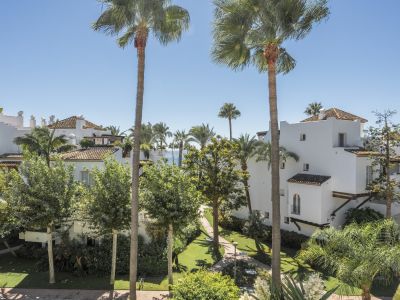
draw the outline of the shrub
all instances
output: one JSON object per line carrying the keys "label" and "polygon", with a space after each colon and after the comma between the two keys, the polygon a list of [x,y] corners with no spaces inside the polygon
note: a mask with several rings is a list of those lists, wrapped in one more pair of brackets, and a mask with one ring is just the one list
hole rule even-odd
{"label": "shrub", "polygon": [[309,237],[302,234],[292,231],[281,230],[281,243],[286,247],[294,249],[299,250],[301,249],[303,244],[309,239]]}
{"label": "shrub", "polygon": [[87,138],[83,138],[80,142],[80,144],[81,148],[86,149],[92,147],[96,146],[95,145],[95,144],[94,140],[88,139]]}
{"label": "shrub", "polygon": [[345,214],[345,226],[350,224],[352,223],[363,224],[369,222],[377,221],[383,219],[384,217],[382,214],[375,210],[368,207],[366,208],[359,209],[355,208],[352,208],[348,210]]}
{"label": "shrub", "polygon": [[225,229],[234,231],[239,232],[241,233],[246,221],[246,220],[241,219],[231,215],[229,215],[222,217],[220,215],[219,220],[219,225],[223,228]]}
{"label": "shrub", "polygon": [[245,223],[243,227],[242,232],[246,235],[256,240],[256,241],[267,240],[271,240],[271,230],[263,223],[265,219],[261,215],[259,211],[255,211],[251,214],[250,214],[249,218]]}
{"label": "shrub", "polygon": [[239,300],[240,291],[231,278],[227,276],[221,275],[223,274],[204,271],[199,271],[199,272],[188,274],[183,278],[177,281],[177,282],[173,287],[173,299],[176,300]]}

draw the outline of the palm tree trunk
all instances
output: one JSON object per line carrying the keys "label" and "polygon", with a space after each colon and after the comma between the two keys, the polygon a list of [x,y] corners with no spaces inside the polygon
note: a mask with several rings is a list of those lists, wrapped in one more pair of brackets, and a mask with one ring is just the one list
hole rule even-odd
{"label": "palm tree trunk", "polygon": [[47,227],[48,248],[48,252],[49,270],[49,283],[54,285],[55,281],[54,260],[53,255],[53,241],[52,228],[53,224],[51,222]]}
{"label": "palm tree trunk", "polygon": [[244,189],[245,187],[245,192],[249,214],[250,216],[252,213],[251,199],[250,196],[249,187],[247,174],[248,174],[247,170],[248,170],[247,164],[244,160],[241,165],[243,173],[245,173],[245,175],[243,179]]}
{"label": "palm tree trunk", "polygon": [[130,265],[130,300],[136,300],[137,265],[138,247],[138,209],[139,183],[140,151],[140,139],[142,123],[143,98],[144,94],[144,83],[145,61],[145,50],[147,38],[147,32],[139,34],[135,40],[135,45],[137,49],[138,61],[137,92],[134,134],[134,139],[132,163],[132,190],[131,213],[131,230]]}
{"label": "palm tree trunk", "polygon": [[179,147],[179,157],[178,166],[180,167],[182,166],[183,152],[183,144],[184,143],[180,142]]}
{"label": "palm tree trunk", "polygon": [[386,163],[385,169],[386,167],[386,183],[387,187],[386,196],[386,218],[389,219],[392,217],[391,207],[392,205],[392,191],[390,175],[390,134],[387,122],[385,122],[386,134],[386,151],[385,155]]}
{"label": "palm tree trunk", "polygon": [[218,198],[216,197],[214,197],[213,202],[213,251],[216,258],[219,257],[219,237],[218,218]]}
{"label": "palm tree trunk", "polygon": [[277,98],[276,75],[276,62],[279,54],[279,50],[277,44],[270,44],[265,48],[265,53],[268,63],[268,78],[269,98],[270,120],[271,142],[271,189],[272,211],[272,281],[276,288],[280,288],[281,279],[280,268],[280,252],[281,246],[280,225],[281,221],[280,210],[280,197],[279,192],[280,186],[279,163],[279,134],[278,119]]}
{"label": "palm tree trunk", "polygon": [[228,118],[229,122],[230,137],[230,141],[232,141],[232,119],[230,118]]}
{"label": "palm tree trunk", "polygon": [[112,233],[113,240],[112,245],[112,263],[111,272],[110,285],[114,285],[115,281],[116,269],[117,249],[117,240],[118,234],[117,230],[114,230],[113,228]]}
{"label": "palm tree trunk", "polygon": [[363,286],[362,289],[362,300],[371,300],[371,296],[369,287],[365,286]]}
{"label": "palm tree trunk", "polygon": [[169,288],[170,290],[173,284],[173,257],[172,259],[173,253],[173,225],[171,224],[169,224],[168,233],[168,278]]}

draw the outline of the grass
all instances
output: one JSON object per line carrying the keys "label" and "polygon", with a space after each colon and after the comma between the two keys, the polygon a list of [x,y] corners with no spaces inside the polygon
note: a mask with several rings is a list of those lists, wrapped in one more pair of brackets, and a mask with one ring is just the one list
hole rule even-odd
{"label": "grass", "polygon": [[[109,276],[104,276],[100,277],[94,276],[77,277],[69,273],[56,273],[56,277],[57,283],[53,285],[48,285],[48,272],[35,272],[35,261],[21,258],[16,258],[9,254],[0,256],[0,287],[16,288],[34,288],[73,289],[94,289],[107,290],[111,288],[109,284]],[[210,244],[207,240],[209,238],[203,231],[179,256],[179,272],[174,272],[174,281],[184,276],[185,272],[193,272],[203,267],[210,267],[214,262],[211,254],[212,250]],[[168,290],[168,285],[167,276],[159,277],[144,278],[143,290],[154,291]],[[129,289],[129,281],[127,276],[117,276],[113,289],[124,290]]]}
{"label": "grass", "polygon": [[[257,250],[255,240],[237,232],[224,229],[220,227],[220,235],[229,241],[234,241],[238,243],[238,250],[266,264],[270,265],[271,257],[271,250],[270,245],[262,243],[263,253],[261,253]],[[315,272],[311,267],[302,261],[296,258],[296,251],[282,247],[281,256],[281,267],[282,273],[297,276],[301,276],[311,272]],[[325,281],[325,285],[328,291],[329,290],[339,286],[340,287],[336,292],[336,294],[343,295],[361,295],[361,290],[357,288],[351,287],[343,283],[334,277],[326,276],[322,275]],[[392,297],[396,290],[396,289],[400,282],[395,282],[389,286],[384,286],[377,284],[373,284],[372,293],[375,295]],[[205,210],[205,216],[211,225],[213,225],[213,221],[211,209]],[[397,299],[400,300],[400,286],[398,292],[399,295]]]}

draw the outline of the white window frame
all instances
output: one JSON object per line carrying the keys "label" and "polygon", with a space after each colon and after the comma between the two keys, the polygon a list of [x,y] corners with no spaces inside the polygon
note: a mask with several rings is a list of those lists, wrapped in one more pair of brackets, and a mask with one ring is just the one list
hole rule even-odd
{"label": "white window frame", "polygon": [[89,170],[83,170],[81,171],[80,172],[80,178],[82,183],[88,186],[91,185],[91,181],[90,174]]}
{"label": "white window frame", "polygon": [[308,136],[304,133],[301,133],[300,136],[300,141],[306,141],[307,137]]}
{"label": "white window frame", "polygon": [[288,217],[284,217],[284,223],[286,224],[290,224],[290,218]]}
{"label": "white window frame", "polygon": [[299,194],[297,193],[293,195],[292,204],[291,214],[298,215],[302,214],[301,213],[301,198]]}
{"label": "white window frame", "polygon": [[280,169],[283,169],[281,170],[285,169],[286,165],[286,163],[284,162],[280,162]]}
{"label": "white window frame", "polygon": [[280,196],[283,197],[285,196],[285,190],[284,189],[280,189]]}
{"label": "white window frame", "polygon": [[[338,147],[346,147],[346,142],[347,138],[346,133],[338,133]],[[343,136],[343,144],[341,144],[341,136]]]}
{"label": "white window frame", "polygon": [[308,172],[310,169],[310,164],[308,163],[304,163],[303,166],[303,171]]}

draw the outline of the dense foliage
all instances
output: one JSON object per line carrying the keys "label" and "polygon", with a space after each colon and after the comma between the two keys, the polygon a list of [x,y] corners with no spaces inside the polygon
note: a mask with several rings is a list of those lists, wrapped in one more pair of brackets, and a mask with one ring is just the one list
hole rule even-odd
{"label": "dense foliage", "polygon": [[379,212],[371,208],[367,207],[368,208],[360,208],[362,209],[353,208],[349,209],[345,214],[345,225],[350,225],[348,224],[354,223],[361,224],[380,220],[384,218],[384,216]]}
{"label": "dense foliage", "polygon": [[219,273],[200,271],[199,272],[188,274],[183,278],[177,281],[177,282],[173,288],[173,299],[176,300],[239,300],[240,291],[231,278],[227,276],[224,276]]}

